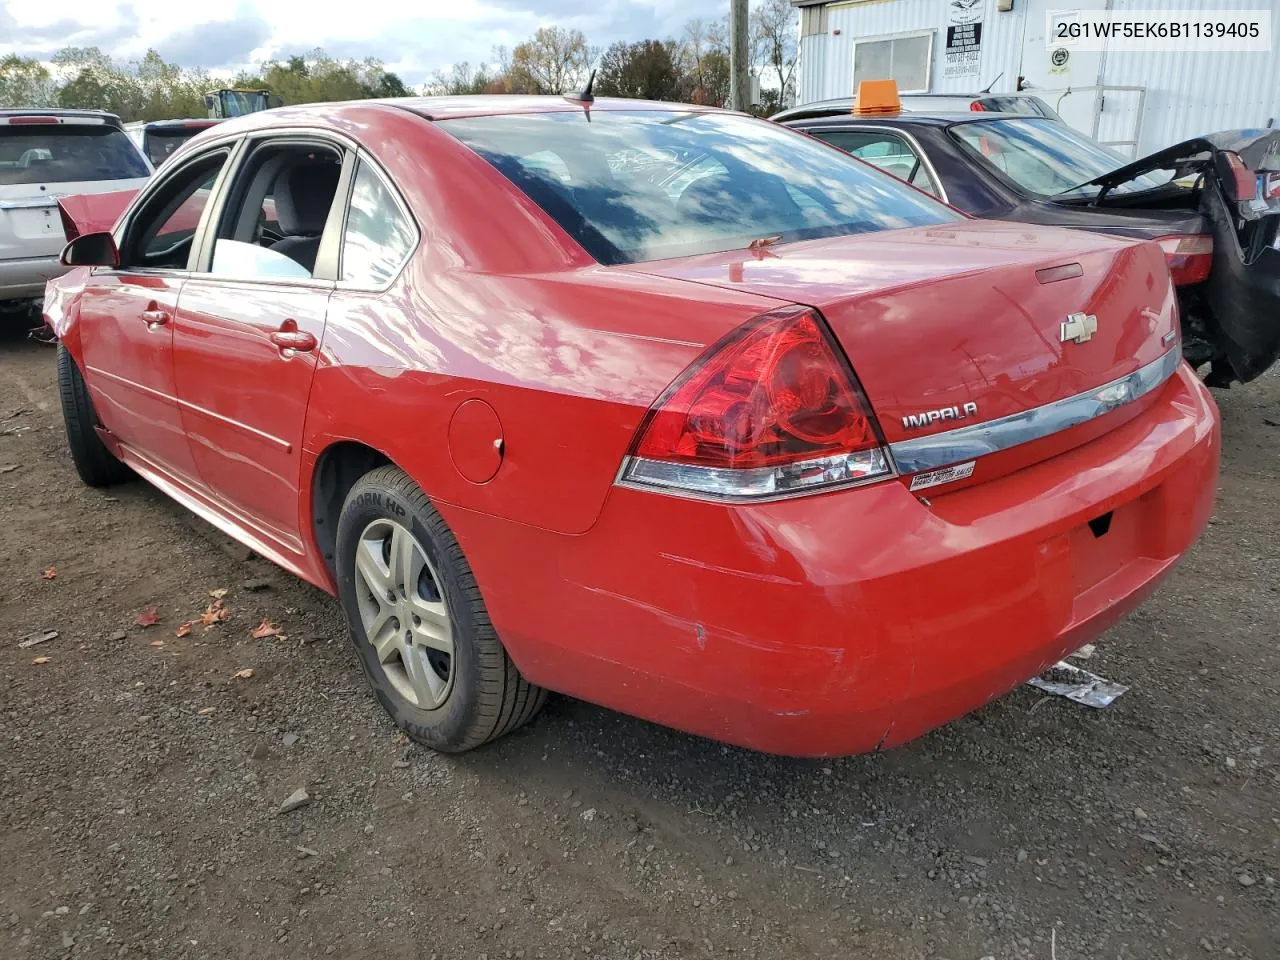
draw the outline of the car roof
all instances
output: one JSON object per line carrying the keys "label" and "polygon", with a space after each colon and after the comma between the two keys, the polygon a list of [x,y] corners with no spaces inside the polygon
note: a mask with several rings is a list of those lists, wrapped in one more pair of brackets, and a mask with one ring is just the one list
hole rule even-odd
{"label": "car roof", "polygon": [[[374,101],[398,106],[431,119],[445,119],[453,117],[562,112],[584,109],[585,104],[566,96],[499,95],[400,98]],[[588,104],[591,111],[645,111],[724,112],[718,108],[678,103],[619,98],[598,97]]]}
{"label": "car roof", "polygon": [[949,113],[940,111],[912,112],[903,111],[898,113],[880,114],[860,114],[850,113],[781,121],[785,124],[803,124],[806,128],[833,126],[870,122],[888,125],[906,125],[947,126],[962,123],[997,120],[1005,121],[1016,120],[1045,120],[1049,118],[1012,113],[1003,113],[991,111],[974,112],[970,111]]}
{"label": "car roof", "polygon": [[223,121],[219,119],[209,118],[174,118],[161,120],[143,121],[128,126],[132,127],[155,128],[175,127],[184,128],[194,126],[213,126]]}
{"label": "car roof", "polygon": [[365,114],[368,110],[390,109],[413,114],[428,120],[447,120],[452,118],[573,112],[588,109],[592,112],[655,111],[690,113],[730,113],[719,108],[678,103],[601,97],[588,104],[559,96],[481,95],[467,96],[385,98],[288,105],[227,119],[218,124],[219,130],[228,135],[292,125],[300,123],[333,126],[352,114]]}
{"label": "car roof", "polygon": [[[899,99],[905,107],[912,102],[935,100],[969,102],[983,100],[1032,100],[1044,103],[1036,95],[1023,92],[1002,93],[980,92],[971,94],[965,93],[911,93],[901,94]],[[794,119],[811,119],[815,113],[820,116],[826,111],[850,112],[855,102],[855,97],[843,97],[814,101],[788,108],[773,115],[769,118],[781,123]],[[904,113],[926,113],[943,111],[919,111],[912,109],[903,109]],[[994,111],[975,111],[979,112],[996,112]]]}

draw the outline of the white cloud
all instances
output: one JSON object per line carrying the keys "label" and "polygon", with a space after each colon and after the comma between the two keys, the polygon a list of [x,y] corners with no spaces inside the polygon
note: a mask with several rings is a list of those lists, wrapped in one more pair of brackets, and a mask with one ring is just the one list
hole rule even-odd
{"label": "white cloud", "polygon": [[214,7],[161,0],[56,0],[0,0],[0,36],[6,36],[5,47],[22,54],[46,57],[63,45],[98,46],[118,60],[134,59],[153,47],[166,59],[226,72],[275,56],[303,52],[319,46],[340,57],[378,57],[410,83],[420,83],[435,70],[463,60],[475,63],[489,59],[494,46],[514,46],[545,24],[581,29],[594,45],[676,35],[690,17],[717,18],[728,10],[723,0],[456,0],[248,0],[222,14]]}

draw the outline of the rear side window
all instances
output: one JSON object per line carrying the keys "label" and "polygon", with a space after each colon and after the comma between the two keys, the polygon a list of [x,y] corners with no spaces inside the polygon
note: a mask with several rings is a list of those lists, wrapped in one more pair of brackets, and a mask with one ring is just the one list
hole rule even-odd
{"label": "rear side window", "polygon": [[145,178],[151,173],[133,143],[123,131],[113,126],[80,124],[0,125],[0,185],[100,181]]}
{"label": "rear side window", "polygon": [[151,163],[157,167],[182,145],[201,131],[195,128],[164,128],[148,130],[144,135],[144,148]]}
{"label": "rear side window", "polygon": [[556,113],[462,118],[437,123],[477,152],[522,190],[602,264],[619,264],[745,248],[753,241],[775,237],[784,242],[951,222],[959,218],[953,211],[783,126],[728,114],[673,111],[600,111],[588,116],[579,110]]}
{"label": "rear side window", "polygon": [[[361,160],[356,172],[343,239],[341,259],[341,279],[363,286],[382,287],[394,278],[414,245],[416,238],[415,228],[394,194],[370,166]],[[548,159],[549,167],[542,172],[545,177],[554,178],[558,176],[552,160]]]}
{"label": "rear side window", "polygon": [[827,142],[876,167],[881,170],[937,196],[939,191],[918,155],[904,139],[889,133],[877,131],[830,131],[818,129],[811,132],[814,136]]}

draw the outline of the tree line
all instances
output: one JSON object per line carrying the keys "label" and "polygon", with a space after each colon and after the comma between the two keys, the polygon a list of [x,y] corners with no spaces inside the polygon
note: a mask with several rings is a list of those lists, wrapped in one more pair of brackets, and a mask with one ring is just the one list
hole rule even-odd
{"label": "tree line", "polygon": [[165,61],[157,51],[149,50],[141,60],[120,64],[98,48],[65,48],[54,54],[51,68],[37,59],[10,54],[0,58],[0,107],[54,107],[72,109],[104,109],[126,121],[205,117],[204,93],[226,86],[266,89],[281,96],[287,104],[409,95],[411,91],[377,59],[338,60],[317,49],[308,54],[262,63],[258,71],[227,78]]}
{"label": "tree line", "polygon": [[[716,20],[690,20],[678,37],[615,43],[603,49],[592,46],[581,31],[552,26],[538,29],[533,37],[511,49],[496,47],[492,61],[475,65],[462,61],[447,71],[437,71],[423,91],[432,95],[487,94],[567,94],[582,87],[593,68],[597,71],[593,91],[596,95],[697,103],[723,107],[729,98],[729,26],[727,17]],[[798,19],[788,0],[762,0],[752,9],[749,28],[748,60],[753,72],[761,79],[759,111],[768,113],[793,100],[798,49]]]}
{"label": "tree line", "polygon": [[[139,60],[121,64],[98,48],[66,47],[48,63],[11,53],[0,58],[0,107],[51,107],[107,110],[128,121],[205,116],[204,93],[226,86],[268,90],[290,104],[408,95],[416,93],[378,59],[337,59],[321,50],[262,63],[257,70],[227,77],[169,62],[153,49]],[[539,29],[530,39],[509,49],[496,47],[491,63],[457,63],[447,71],[437,71],[419,92],[426,94],[565,94],[583,87],[591,70],[596,69],[595,94],[724,106],[729,96],[728,22],[726,18],[714,21],[690,20],[679,37],[615,43],[603,49],[592,46],[582,32],[553,26]],[[762,82],[760,111],[768,113],[791,100],[797,56],[797,20],[788,0],[763,0],[752,10],[748,59]]]}

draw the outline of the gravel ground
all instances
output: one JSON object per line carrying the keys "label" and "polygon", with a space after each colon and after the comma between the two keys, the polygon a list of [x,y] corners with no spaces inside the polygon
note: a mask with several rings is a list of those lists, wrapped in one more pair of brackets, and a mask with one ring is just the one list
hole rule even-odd
{"label": "gravel ground", "polygon": [[[784,760],[721,746],[558,697],[530,728],[464,758],[438,757],[401,739],[365,690],[336,602],[246,552],[141,482],[104,492],[80,486],[65,450],[49,347],[9,338],[0,351],[0,857],[0,957],[311,958],[681,958],[722,957],[1029,958],[1280,957],[1280,651],[1280,375],[1218,395],[1225,422],[1223,478],[1215,519],[1187,560],[1146,606],[1102,639],[1089,667],[1133,688],[1109,709],[1092,710],[1024,688],[917,742],[885,754],[822,762]],[[178,625],[198,616],[222,588],[229,619],[178,638]],[[267,617],[285,636],[254,640],[249,631]],[[285,814],[279,807],[300,788],[310,802]],[[20,639],[50,630],[58,637],[23,649]],[[160,622],[143,628],[136,618],[153,606]]]}

